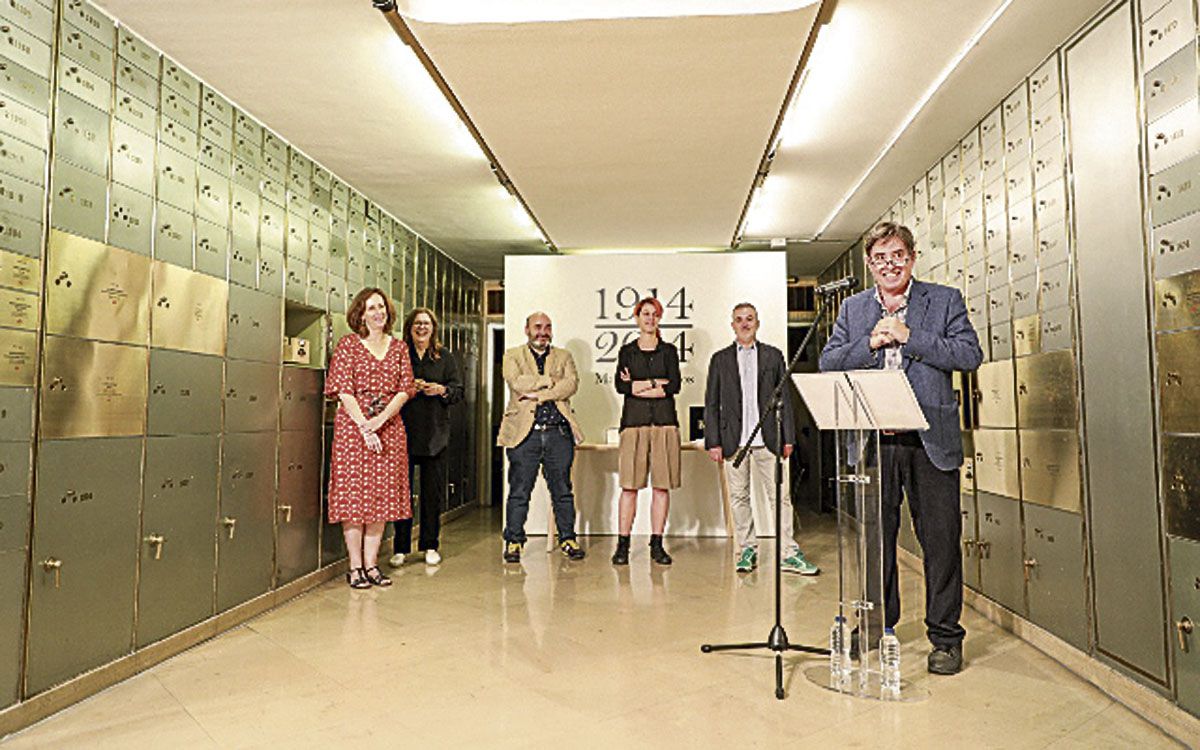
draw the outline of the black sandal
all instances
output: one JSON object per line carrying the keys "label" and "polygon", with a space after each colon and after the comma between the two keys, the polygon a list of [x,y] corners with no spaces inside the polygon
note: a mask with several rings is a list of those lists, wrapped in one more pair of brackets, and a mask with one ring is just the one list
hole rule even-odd
{"label": "black sandal", "polygon": [[[362,571],[369,585],[381,587],[386,587],[392,585],[391,579],[384,575],[381,571],[378,566],[373,566]],[[374,575],[371,574],[374,570]]]}
{"label": "black sandal", "polygon": [[367,589],[371,587],[371,583],[365,572],[362,568],[353,568],[346,573],[346,579],[347,583],[351,588],[358,589]]}

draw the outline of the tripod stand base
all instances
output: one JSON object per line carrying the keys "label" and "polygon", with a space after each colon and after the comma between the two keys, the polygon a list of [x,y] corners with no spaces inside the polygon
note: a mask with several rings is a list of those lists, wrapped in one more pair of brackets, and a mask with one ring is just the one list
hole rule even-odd
{"label": "tripod stand base", "polygon": [[723,651],[736,651],[766,649],[775,652],[775,698],[782,700],[786,695],[783,685],[783,674],[782,653],[791,651],[809,653],[828,656],[830,652],[826,649],[807,645],[789,643],[786,633],[781,625],[776,624],[772,629],[766,642],[735,643],[731,644],[704,644],[700,646],[701,653],[711,653]]}

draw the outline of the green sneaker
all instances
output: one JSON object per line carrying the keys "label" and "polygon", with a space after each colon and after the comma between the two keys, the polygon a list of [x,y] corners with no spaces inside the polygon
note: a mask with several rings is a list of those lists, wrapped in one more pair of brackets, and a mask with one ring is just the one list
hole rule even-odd
{"label": "green sneaker", "polygon": [[742,552],[736,563],[736,571],[740,573],[751,572],[757,565],[757,552],[752,548],[747,546]]}
{"label": "green sneaker", "polygon": [[577,561],[583,559],[586,555],[585,551],[581,548],[576,539],[572,538],[561,541],[559,545],[560,550],[568,559]]}
{"label": "green sneaker", "polygon": [[781,572],[811,576],[819,574],[820,570],[818,566],[806,560],[802,552],[797,551],[795,555],[785,558],[781,564]]}
{"label": "green sneaker", "polygon": [[504,549],[503,558],[504,562],[509,563],[520,563],[523,544],[516,542],[507,542]]}

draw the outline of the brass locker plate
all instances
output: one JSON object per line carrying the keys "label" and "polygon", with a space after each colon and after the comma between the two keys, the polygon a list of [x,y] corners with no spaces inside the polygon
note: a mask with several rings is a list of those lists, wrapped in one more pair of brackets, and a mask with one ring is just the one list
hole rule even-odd
{"label": "brass locker plate", "polygon": [[1200,181],[1196,177],[1200,168],[1200,155],[1196,155],[1153,176],[1150,180],[1150,195],[1152,224],[1156,227],[1183,217],[1200,209]]}
{"label": "brass locker plate", "polygon": [[1144,84],[1146,113],[1147,120],[1153,122],[1196,95],[1196,81],[1197,71],[1196,52],[1194,44],[1188,44],[1171,55],[1165,60],[1145,74]]}
{"label": "brass locker plate", "polygon": [[171,205],[160,201],[157,205],[156,226],[153,254],[156,259],[161,260],[185,267],[191,267],[193,263],[193,217],[190,210],[182,210]]}
{"label": "brass locker plate", "polygon": [[1035,153],[1035,160],[1038,153],[1049,144],[1061,145],[1061,140],[1063,128],[1063,120],[1059,100],[1055,98],[1034,111],[1031,132],[1032,147]]}
{"label": "brass locker plate", "polygon": [[225,379],[225,432],[265,432],[277,429],[279,417],[280,393],[280,364],[235,360],[227,360]]}
{"label": "brass locker plate", "polygon": [[9,329],[0,329],[0,385],[9,386],[34,386],[38,337],[35,332]]}
{"label": "brass locker plate", "polygon": [[39,299],[36,293],[30,293],[7,289],[0,289],[0,326],[32,330],[36,330],[39,310]]}
{"label": "brass locker plate", "polygon": [[195,104],[184,95],[170,89],[164,82],[160,87],[162,114],[191,131],[198,131],[199,111]]}
{"label": "brass locker plate", "polygon": [[1013,498],[1020,498],[1020,489],[1018,465],[1018,438],[1015,430],[997,429],[979,429],[974,431],[975,465],[975,478],[976,486],[980,492],[987,492]]}
{"label": "brass locker plate", "polygon": [[196,184],[196,164],[194,159],[170,148],[159,148],[158,185],[158,199],[189,212],[194,209]]}
{"label": "brass locker plate", "polygon": [[[1015,280],[1026,278],[1036,275],[1037,267],[1037,257],[1036,246],[1030,237],[1028,241],[1013,245],[1010,249],[1010,269],[1011,277]],[[1031,296],[1036,308],[1036,293]],[[1023,316],[1014,310],[1014,314],[1018,317]],[[1034,290],[1036,291],[1036,280],[1034,280]]]}
{"label": "brass locker plate", "polygon": [[[155,177],[154,153],[155,143],[154,138],[128,124],[116,119],[112,124],[113,153],[112,157],[113,181],[134,188],[147,195],[153,192]],[[144,218],[149,223],[150,216]]]}
{"label": "brass locker plate", "polygon": [[1161,410],[1162,431],[1174,433],[1200,433],[1200,330],[1192,330],[1177,333],[1161,334],[1157,336],[1158,360],[1157,376]]}
{"label": "brass locker plate", "polygon": [[1021,477],[1022,497],[1025,501],[1058,508],[1075,513],[1082,512],[1080,472],[1079,468],[1080,454],[1078,434],[1073,430],[1021,430],[1019,436],[1021,451]]}
{"label": "brass locker plate", "polygon": [[281,429],[286,431],[293,430],[309,431],[315,434],[319,433],[324,400],[323,392],[324,382],[323,371],[305,367],[283,366],[282,371]]}
{"label": "brass locker plate", "polygon": [[182,96],[189,102],[198,108],[200,101],[200,84],[198,80],[174,61],[164,56],[163,61],[163,74],[162,78],[163,84]]}
{"label": "brass locker plate", "polygon": [[44,77],[49,78],[51,63],[51,46],[45,41],[38,39],[35,35],[15,26],[6,24],[6,29],[0,37],[0,54],[26,67],[30,70]]}
{"label": "brass locker plate", "polygon": [[1162,279],[1200,268],[1200,211],[1174,222],[1157,227],[1153,231],[1154,274],[1156,278]]}
{"label": "brass locker plate", "polygon": [[213,89],[205,86],[202,93],[201,107],[202,111],[227,127],[232,129],[234,121],[232,104],[219,93]]}
{"label": "brass locker plate", "polygon": [[153,227],[151,221],[153,215],[154,201],[150,196],[121,184],[113,183],[110,189],[110,207],[108,243],[113,246],[133,251],[146,256],[151,255],[153,242]]}
{"label": "brass locker plate", "polygon": [[1007,170],[1006,177],[1009,202],[1014,203],[1027,201],[1032,192],[1032,174],[1027,165],[1018,165],[1018,168]]}
{"label": "brass locker plate", "polygon": [[1168,0],[1154,3],[1160,9],[1152,11],[1148,4],[1142,6],[1144,22],[1142,26],[1142,41],[1143,63],[1145,69],[1150,70],[1162,63],[1174,52],[1193,40],[1193,31],[1196,25],[1192,15],[1192,3],[1187,0]]}
{"label": "brass locker plate", "polygon": [[154,48],[130,31],[128,27],[122,26],[118,30],[118,52],[122,59],[128,60],[155,79],[159,76],[160,60],[160,55]]}
{"label": "brass locker plate", "polygon": [[194,159],[198,155],[199,145],[199,138],[195,131],[169,118],[164,118],[160,121],[159,134],[159,139],[162,144],[175,150],[186,157]]}
{"label": "brass locker plate", "polygon": [[115,23],[94,5],[86,0],[66,0],[63,5],[63,18],[71,22],[111,50],[115,43]]}
{"label": "brass locker plate", "polygon": [[201,166],[198,170],[197,180],[198,188],[196,202],[196,216],[223,226],[228,226],[230,218],[230,183],[228,178],[219,175],[206,167]]}
{"label": "brass locker plate", "polygon": [[50,96],[50,84],[48,80],[20,65],[6,59],[0,58],[0,93],[40,113],[48,112]]}
{"label": "brass locker plate", "polygon": [[1067,234],[1066,222],[1047,227],[1043,225],[1039,227],[1038,240],[1039,266],[1044,269],[1069,261],[1069,244]]}
{"label": "brass locker plate", "polygon": [[115,119],[125,123],[152,137],[156,134],[157,128],[155,108],[146,104],[133,95],[118,88],[116,96],[116,104],[114,112]]}
{"label": "brass locker plate", "polygon": [[235,284],[239,284],[246,287],[253,288],[257,286],[257,266],[258,252],[255,242],[235,234],[232,238],[230,247],[228,272],[230,281]]}
{"label": "brass locker plate", "polygon": [[10,22],[20,28],[31,33],[37,38],[48,43],[52,42],[54,30],[54,11],[36,0],[8,0],[0,5],[0,17]]}
{"label": "brass locker plate", "polygon": [[45,181],[46,153],[44,149],[37,148],[6,134],[0,133],[0,172],[17,177],[26,182],[43,186]]}
{"label": "brass locker plate", "polygon": [[0,131],[10,134],[27,143],[37,146],[48,144],[49,140],[49,121],[47,115],[26,106],[20,103],[10,95],[0,94]]}
{"label": "brass locker plate", "polygon": [[35,259],[16,253],[0,250],[0,286],[36,293],[41,289],[40,263]]}
{"label": "brass locker plate", "polygon": [[1200,269],[1172,277],[1160,279],[1155,283],[1156,321],[1156,329],[1160,331],[1176,330],[1200,326]]}
{"label": "brass locker plate", "polygon": [[1014,319],[1026,318],[1037,313],[1038,307],[1038,276],[1034,273],[1020,278],[1015,279],[1012,284],[1012,299],[1011,314]]}
{"label": "brass locker plate", "polygon": [[1063,181],[1059,180],[1050,183],[1038,189],[1036,196],[1036,212],[1039,225],[1049,227],[1065,220],[1066,212],[1066,196]]}
{"label": "brass locker plate", "polygon": [[225,152],[229,152],[232,148],[233,134],[231,127],[213,116],[202,109],[200,121],[200,133],[206,140],[211,142]]}
{"label": "brass locker plate", "polygon": [[258,226],[261,206],[259,197],[256,191],[234,183],[231,190],[231,228],[236,233],[257,236]]}
{"label": "brass locker plate", "polygon": [[260,170],[256,164],[245,161],[235,153],[235,157],[232,166],[232,182],[234,186],[241,187],[253,191],[257,197],[261,178]]}
{"label": "brass locker plate", "polygon": [[41,436],[45,439],[137,435],[144,434],[146,413],[148,349],[138,347],[51,336],[46,339],[42,380]]}
{"label": "brass locker plate", "polygon": [[226,229],[202,220],[197,220],[196,227],[195,265],[196,270],[221,279],[225,278],[229,253],[229,234]]}
{"label": "brass locker plate", "polygon": [[1068,305],[1072,297],[1070,263],[1062,263],[1052,267],[1043,267],[1040,274],[1040,309],[1047,310]]}
{"label": "brass locker plate", "polygon": [[235,109],[234,116],[234,128],[236,133],[241,137],[246,139],[260,149],[263,141],[263,127],[251,116],[248,113]]}
{"label": "brass locker plate", "polygon": [[144,345],[148,339],[150,260],[143,256],[57,231],[50,234],[46,306],[46,329],[48,333]]}
{"label": "brass locker plate", "polygon": [[39,219],[43,214],[45,188],[41,185],[25,181],[9,175],[0,173],[0,211],[24,217],[33,220]]}
{"label": "brass locker plate", "polygon": [[1200,541],[1200,436],[1164,435],[1162,445],[1163,456],[1162,493],[1168,534]]}
{"label": "brass locker plate", "polygon": [[987,428],[1011,428],[1016,426],[1015,386],[1015,377],[1011,360],[981,365],[976,374],[976,386],[978,393],[978,425]]}
{"label": "brass locker plate", "polygon": [[1072,325],[1072,311],[1070,307],[1061,307],[1054,310],[1046,311],[1041,314],[1040,335],[1040,343],[1041,351],[1046,352],[1061,350],[1071,350],[1073,346]]}
{"label": "brass locker plate", "polygon": [[1040,346],[1041,322],[1039,315],[1035,313],[1031,316],[1019,318],[1013,321],[1013,346],[1014,356],[1021,357],[1039,353],[1041,350]]}
{"label": "brass locker plate", "polygon": [[1193,98],[1147,126],[1147,145],[1149,156],[1149,172],[1155,174],[1196,152],[1200,146],[1200,110],[1197,106],[1197,101]]}
{"label": "brass locker plate", "polygon": [[285,261],[283,254],[268,247],[262,247],[259,252],[258,261],[258,281],[257,288],[276,297],[282,296],[284,276],[283,272]]}
{"label": "brass locker plate", "polygon": [[224,355],[224,350],[228,288],[223,280],[176,266],[156,261],[152,264],[152,273],[151,346],[158,348],[173,349],[203,354]]}
{"label": "brass locker plate", "polygon": [[91,106],[106,112],[109,109],[112,97],[113,83],[109,80],[92,71],[80,64],[76,64],[69,60],[64,59],[59,71],[58,83],[60,90],[71,94]]}
{"label": "brass locker plate", "polygon": [[263,246],[282,251],[284,247],[284,213],[279,207],[264,201],[261,205],[260,240]]}
{"label": "brass locker plate", "polygon": [[1064,179],[1064,154],[1061,140],[1054,140],[1036,150],[1033,156],[1033,166],[1035,187],[1040,188],[1056,181]]}
{"label": "brass locker plate", "polygon": [[1017,391],[1018,425],[1021,429],[1074,429],[1076,425],[1076,391],[1075,362],[1071,351],[1056,351],[1017,359]]}

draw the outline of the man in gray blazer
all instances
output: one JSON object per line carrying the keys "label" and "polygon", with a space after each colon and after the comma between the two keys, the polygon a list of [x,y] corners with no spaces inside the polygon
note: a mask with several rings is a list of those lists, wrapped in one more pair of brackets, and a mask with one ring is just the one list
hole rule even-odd
{"label": "man in gray blazer", "polygon": [[[732,326],[736,339],[733,344],[714,353],[710,361],[707,378],[704,419],[705,446],[714,462],[722,463],[749,439],[761,415],[765,413],[777,384],[787,378],[786,362],[780,349],[757,341],[759,322],[756,308],[748,301],[733,307]],[[806,559],[793,537],[793,507],[790,498],[787,461],[796,443],[789,385],[783,389],[782,414],[783,440],[779,436],[774,417],[767,419],[761,432],[756,435],[746,458],[736,469],[730,461],[726,466],[738,553],[737,572],[751,572],[757,565],[757,540],[750,501],[751,468],[774,499],[775,455],[782,455],[784,461],[781,494],[781,571],[804,575],[817,575],[820,569]]]}
{"label": "man in gray blazer", "polygon": [[895,369],[905,372],[930,429],[880,435],[880,456],[884,578],[885,627],[894,627],[899,618],[900,604],[896,565],[896,542],[902,498],[907,497],[916,532],[924,554],[927,635],[934,648],[928,659],[929,673],[954,674],[961,670],[964,630],[961,625],[962,593],[961,527],[958,472],[963,460],[958,404],[952,386],[952,372],[976,370],[984,357],[959,290],[911,278],[916,256],[912,232],[902,225],[883,221],[865,237],[864,247],[875,286],[843,301],[833,331],[820,357],[820,370]]}

